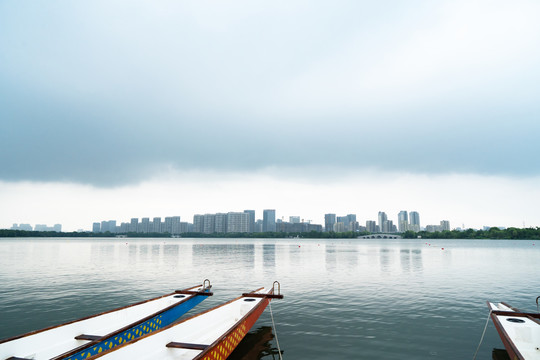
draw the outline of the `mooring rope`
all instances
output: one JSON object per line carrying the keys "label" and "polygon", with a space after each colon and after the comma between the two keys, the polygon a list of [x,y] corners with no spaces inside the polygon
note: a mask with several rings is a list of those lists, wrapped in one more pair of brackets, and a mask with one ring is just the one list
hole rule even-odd
{"label": "mooring rope", "polygon": [[273,315],[272,310],[271,304],[269,301],[269,306],[272,322],[274,334],[275,336],[278,349],[279,356],[280,360],[282,360],[282,357],[279,343],[276,329]]}
{"label": "mooring rope", "polygon": [[481,337],[480,342],[473,357],[473,360],[475,360],[478,352],[482,343],[488,326],[492,311],[491,309],[488,315],[484,329]]}

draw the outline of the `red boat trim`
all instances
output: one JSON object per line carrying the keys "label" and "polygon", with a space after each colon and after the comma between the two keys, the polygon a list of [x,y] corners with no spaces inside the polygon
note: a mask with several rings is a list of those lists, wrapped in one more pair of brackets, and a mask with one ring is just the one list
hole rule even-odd
{"label": "red boat trim", "polygon": [[[225,359],[229,356],[255,323],[267,306],[270,301],[269,297],[264,296],[257,306],[252,309],[229,330],[213,343],[205,350],[192,359],[194,360],[221,360]],[[272,290],[267,295],[273,295],[273,288]],[[266,294],[257,294],[255,295],[266,295]],[[254,298],[254,294],[250,293]]]}

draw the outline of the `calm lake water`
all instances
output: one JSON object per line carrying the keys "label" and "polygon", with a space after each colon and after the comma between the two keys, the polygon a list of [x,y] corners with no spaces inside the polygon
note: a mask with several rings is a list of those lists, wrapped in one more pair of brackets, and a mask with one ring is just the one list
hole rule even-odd
{"label": "calm lake water", "polygon": [[[481,337],[489,313],[485,301],[504,301],[524,310],[536,312],[535,298],[540,295],[540,241],[444,240],[367,240],[242,239],[2,239],[0,245],[0,339],[100,312],[201,283],[206,277],[212,281],[214,295],[192,310],[192,314],[237,297],[242,293],[262,286],[269,287],[278,279],[286,299],[271,301],[280,346],[286,359],[472,359]],[[279,359],[268,307],[231,359]],[[491,321],[476,359],[491,359],[493,350],[504,348]]]}

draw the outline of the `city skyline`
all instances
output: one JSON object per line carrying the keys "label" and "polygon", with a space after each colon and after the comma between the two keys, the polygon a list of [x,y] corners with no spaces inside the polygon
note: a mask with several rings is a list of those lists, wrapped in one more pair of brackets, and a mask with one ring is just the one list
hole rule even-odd
{"label": "city skyline", "polygon": [[239,0],[216,4],[172,2],[142,3],[134,7],[124,0],[67,3],[51,0],[28,5],[20,2],[4,2],[0,14],[0,119],[0,227],[9,228],[13,223],[62,224],[65,232],[86,228],[96,217],[112,218],[179,215],[185,218],[199,213],[218,213],[236,209],[280,209],[284,216],[301,216],[323,225],[326,211],[366,218],[380,208],[393,215],[404,209],[416,209],[431,224],[446,218],[452,225],[479,228],[485,226],[540,227],[540,167],[536,157],[540,150],[536,135],[540,130],[540,106],[536,94],[540,93],[540,3],[533,0],[426,1],[397,2],[343,1],[339,5],[329,2],[251,2]]}
{"label": "city skyline", "polygon": [[[90,231],[96,233],[102,232],[121,233],[163,233],[178,234],[190,232],[196,232],[209,234],[216,233],[288,232],[306,232],[313,231],[336,232],[355,232],[400,233],[410,230],[418,232],[424,230],[431,232],[447,230],[465,230],[464,228],[456,227],[451,228],[449,220],[442,220],[437,224],[428,224],[421,226],[419,212],[410,210],[410,223],[407,219],[409,212],[404,210],[400,211],[397,216],[399,226],[395,225],[385,212],[379,211],[377,221],[367,219],[364,221],[357,218],[356,214],[349,214],[341,216],[331,213],[324,214],[324,224],[316,224],[299,216],[289,216],[287,221],[284,216],[276,219],[276,209],[263,209],[261,218],[257,219],[256,210],[247,209],[240,212],[194,214],[192,222],[181,220],[181,216],[166,216],[162,222],[162,217],[152,217],[132,218],[128,221],[104,220],[93,222]],[[62,225],[57,223],[52,227],[38,223],[33,230],[30,224],[20,224],[14,223],[10,229],[14,230],[39,231],[61,231]],[[76,231],[88,231],[83,228]]]}
{"label": "city skyline", "polygon": [[[436,215],[425,212],[425,220],[422,221],[422,227],[429,225],[437,225],[443,220],[448,221],[452,224],[452,228],[466,228],[480,229],[487,227],[499,227],[503,228],[512,227],[535,227],[539,225],[529,225],[525,223],[510,225],[502,223],[470,221],[454,222],[452,218],[441,213]],[[285,221],[292,217],[297,217],[303,222],[310,222],[314,224],[321,224],[324,229],[326,222],[326,216],[330,213],[318,213],[314,216],[304,215],[299,212],[287,213],[276,208],[274,216],[276,220]],[[88,223],[84,224],[80,221],[76,222],[81,226],[72,226],[57,218],[53,221],[39,221],[35,222],[25,221],[15,221],[5,225],[0,224],[0,228],[9,229],[15,224],[27,225],[33,223],[38,225],[48,223],[62,224],[63,231],[90,231],[92,230]],[[332,214],[337,218],[347,214],[354,213],[360,220],[369,221],[373,221],[379,227],[380,220],[376,211],[363,209],[351,210],[348,207],[349,211],[336,212]],[[400,210],[393,213],[389,211],[377,211],[385,213],[395,227],[399,230],[400,214],[403,210],[399,208]],[[213,211],[202,212],[190,211],[191,215],[179,215],[183,220],[187,219],[192,222],[194,216],[198,214],[211,214],[228,213],[230,210],[225,209],[217,212]],[[264,216],[264,208],[259,210],[237,210],[241,212],[246,211],[253,211],[255,220],[263,220]],[[122,217],[113,215],[106,217],[111,219],[134,218],[129,215]],[[171,211],[165,213],[159,210],[157,213],[166,215],[159,216],[158,218],[167,218]],[[136,217],[138,219],[143,219],[148,218],[152,220],[154,217],[148,217],[148,212],[144,212],[145,215]],[[418,214],[419,212],[412,210],[405,210],[410,218],[412,212]],[[93,218],[90,223],[94,222],[97,218]],[[477,225],[468,225],[473,223]],[[95,217],[99,218],[99,215]]]}

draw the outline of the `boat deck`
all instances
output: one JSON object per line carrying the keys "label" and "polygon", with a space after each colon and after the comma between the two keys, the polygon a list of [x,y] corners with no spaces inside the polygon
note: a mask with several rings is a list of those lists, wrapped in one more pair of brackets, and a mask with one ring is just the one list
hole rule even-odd
{"label": "boat deck", "polygon": [[[160,297],[144,301],[117,309],[84,318],[63,324],[43,329],[0,341],[0,359],[5,359],[13,357],[38,360],[54,358],[90,343],[121,328],[127,327],[147,316],[179,303],[183,303],[195,295],[180,295],[172,293]],[[202,288],[198,286],[189,290],[198,290]]]}
{"label": "boat deck", "polygon": [[532,360],[540,359],[540,314],[531,314],[523,313],[503,303],[496,303],[487,302],[491,311],[491,317],[511,358],[522,359]]}
{"label": "boat deck", "polygon": [[[157,331],[152,334],[133,341],[129,344],[104,353],[90,359],[99,357],[108,360],[121,360],[129,358],[146,359],[171,359],[184,360],[193,359],[202,353],[210,345],[223,339],[225,334],[230,330],[235,329],[230,335],[231,345],[230,353],[249,329],[248,325],[242,330],[243,323],[238,327],[239,322],[262,301],[269,301],[265,298],[247,297],[241,297],[178,323]],[[262,289],[257,293],[267,293],[267,290]],[[241,333],[236,334],[237,330]]]}

